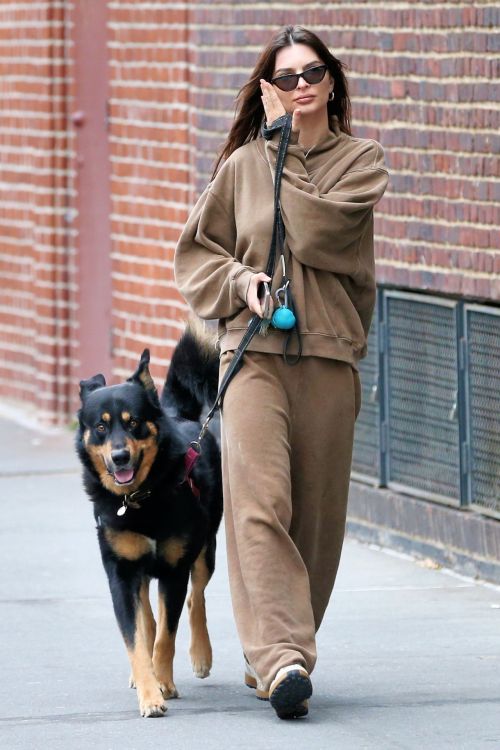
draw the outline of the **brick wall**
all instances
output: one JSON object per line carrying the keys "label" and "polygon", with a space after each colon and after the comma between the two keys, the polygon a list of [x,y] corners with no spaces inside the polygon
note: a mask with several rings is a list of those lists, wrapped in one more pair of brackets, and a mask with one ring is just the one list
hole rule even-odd
{"label": "brick wall", "polygon": [[71,300],[70,286],[73,240],[66,220],[71,198],[71,173],[68,158],[71,148],[71,137],[66,130],[66,109],[69,95],[71,55],[66,40],[67,19],[64,2],[7,2],[0,2],[0,393],[15,399],[25,407],[31,406],[41,421],[67,417],[69,405],[68,350]]}
{"label": "brick wall", "polygon": [[171,349],[182,331],[186,307],[175,291],[173,276],[173,253],[191,198],[191,165],[192,140],[189,125],[189,48],[187,3],[143,2],[120,2],[109,2],[111,100],[110,105],[111,131],[113,302],[113,348],[116,376],[128,376],[137,363],[136,353],[147,345],[151,348],[153,361],[152,372],[163,378]]}
{"label": "brick wall", "polygon": [[[187,309],[173,285],[172,260],[176,241],[191,206],[209,178],[214,159],[232,119],[235,95],[255,63],[258,53],[277,26],[298,22],[315,30],[349,67],[354,136],[376,138],[383,144],[391,174],[390,186],[378,209],[376,221],[378,274],[380,282],[498,301],[500,297],[500,252],[497,235],[499,194],[498,169],[499,133],[497,59],[499,9],[492,3],[367,2],[211,2],[207,3],[109,0],[109,29],[112,273],[112,358],[114,380],[130,374],[144,345],[152,349],[153,373],[160,384]],[[69,150],[58,83],[51,84],[43,64],[33,66],[33,61],[51,59],[57,76],[67,81],[71,55],[67,44],[65,73],[57,69],[63,22],[56,19],[63,2],[20,3],[0,0],[1,55],[8,98],[2,97],[1,149],[8,152],[10,171],[1,173],[2,205],[0,260],[3,286],[17,285],[18,294],[1,303],[2,393],[35,401],[41,388],[45,403],[57,413],[64,414],[65,354],[57,348],[68,331],[67,269],[71,270],[72,237],[63,226],[64,209],[56,202],[65,180],[66,204],[70,202],[71,173],[63,162]],[[47,344],[38,330],[34,308],[38,287],[49,297],[46,306]],[[14,103],[35,122],[34,108],[43,106],[42,121],[24,132],[25,117],[15,120]],[[37,82],[26,83],[20,70],[27,62]],[[59,310],[61,339],[51,312]],[[28,44],[29,34],[37,34],[37,46]],[[43,94],[35,102],[30,84]],[[33,27],[35,8],[41,23]],[[39,164],[50,164],[42,176]],[[14,304],[21,313],[12,316]]]}

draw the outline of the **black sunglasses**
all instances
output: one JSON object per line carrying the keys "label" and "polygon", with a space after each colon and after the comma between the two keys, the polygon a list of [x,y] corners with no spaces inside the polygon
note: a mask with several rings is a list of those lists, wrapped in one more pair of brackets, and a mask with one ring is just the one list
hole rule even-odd
{"label": "black sunglasses", "polygon": [[318,84],[324,79],[327,69],[327,65],[323,64],[308,69],[298,74],[287,74],[271,79],[271,83],[275,85],[282,91],[292,91],[297,87],[300,76],[309,84]]}

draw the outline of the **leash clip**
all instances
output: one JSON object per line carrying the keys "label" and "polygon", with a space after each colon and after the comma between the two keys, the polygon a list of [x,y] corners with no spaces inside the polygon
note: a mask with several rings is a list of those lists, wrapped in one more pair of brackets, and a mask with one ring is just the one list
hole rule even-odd
{"label": "leash clip", "polygon": [[289,308],[288,301],[288,289],[290,282],[288,278],[285,284],[276,290],[275,297],[278,303],[279,307],[284,308]]}
{"label": "leash clip", "polygon": [[203,424],[197,441],[193,441],[189,444],[199,453],[201,453],[201,442],[205,436],[208,430],[208,426],[211,420],[211,416],[209,416]]}

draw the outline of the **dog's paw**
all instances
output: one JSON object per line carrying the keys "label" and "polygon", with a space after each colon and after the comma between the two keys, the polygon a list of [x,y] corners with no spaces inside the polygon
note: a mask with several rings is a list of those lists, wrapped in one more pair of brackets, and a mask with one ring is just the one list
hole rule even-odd
{"label": "dog's paw", "polygon": [[159,687],[154,690],[145,690],[139,698],[139,704],[141,716],[148,718],[163,717],[167,710],[167,705],[164,697]]}
{"label": "dog's paw", "polygon": [[212,665],[212,652],[210,642],[206,642],[203,646],[198,645],[198,647],[191,647],[190,652],[191,662],[193,671],[196,677],[203,679],[209,676]]}
{"label": "dog's paw", "polygon": [[143,705],[140,710],[141,712],[141,716],[145,718],[156,718],[163,717],[167,710],[167,706],[165,702],[159,704],[150,704],[148,703]]}
{"label": "dog's paw", "polygon": [[201,660],[197,661],[193,660],[192,665],[193,671],[196,677],[202,679],[207,677],[210,675],[211,665],[211,661],[209,662]]}
{"label": "dog's paw", "polygon": [[134,689],[136,689],[136,685],[133,673],[131,673],[129,679],[128,684],[129,688]]}
{"label": "dog's paw", "polygon": [[159,685],[161,691],[165,699],[175,699],[181,697],[174,683],[170,682],[166,683],[160,682]]}
{"label": "dog's paw", "polygon": [[154,665],[154,674],[165,699],[172,698],[180,698],[179,694],[173,679],[172,668],[167,666],[162,665],[157,662]]}

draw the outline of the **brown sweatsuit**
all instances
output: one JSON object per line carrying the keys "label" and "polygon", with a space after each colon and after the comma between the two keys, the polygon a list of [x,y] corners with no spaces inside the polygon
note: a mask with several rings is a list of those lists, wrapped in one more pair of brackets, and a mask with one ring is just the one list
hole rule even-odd
{"label": "brown sweatsuit", "polygon": [[[366,353],[366,338],[374,305],[373,207],[384,193],[388,178],[379,143],[353,138],[335,129],[306,156],[294,135],[285,160],[280,202],[286,231],[286,255],[303,342],[303,355],[297,366],[287,366],[281,356],[284,332],[273,330],[265,337],[255,335],[244,358],[244,365],[229,385],[222,409],[222,449],[225,516],[230,586],[235,617],[244,652],[260,678],[260,688],[266,689],[280,667],[299,662],[311,671],[316,661],[315,633],[320,624],[333,587],[343,541],[355,419],[361,402],[356,362]],[[269,143],[259,138],[234,151],[195,205],[176,248],[175,269],[178,286],[193,309],[202,317],[218,318],[222,376],[252,316],[246,305],[246,292],[252,274],[265,269],[273,221],[273,179],[278,139],[276,135]],[[272,285],[275,290],[281,277],[278,268]]]}

